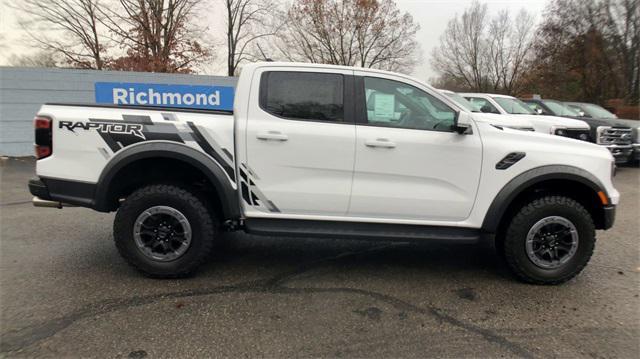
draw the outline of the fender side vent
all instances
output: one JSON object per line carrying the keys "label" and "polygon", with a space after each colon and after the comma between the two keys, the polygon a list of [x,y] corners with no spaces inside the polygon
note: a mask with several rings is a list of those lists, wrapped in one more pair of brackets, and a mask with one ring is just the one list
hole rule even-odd
{"label": "fender side vent", "polygon": [[526,156],[526,153],[522,152],[512,152],[507,155],[501,160],[496,164],[495,168],[499,170],[505,170],[507,169],[520,160]]}

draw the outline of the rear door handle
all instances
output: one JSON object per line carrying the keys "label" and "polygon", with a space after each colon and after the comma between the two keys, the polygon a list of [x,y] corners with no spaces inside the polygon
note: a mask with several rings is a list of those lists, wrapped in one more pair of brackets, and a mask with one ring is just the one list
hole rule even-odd
{"label": "rear door handle", "polygon": [[386,138],[378,138],[374,140],[369,140],[365,141],[365,145],[368,147],[389,148],[395,148],[396,144],[388,139]]}
{"label": "rear door handle", "polygon": [[258,133],[256,136],[257,139],[261,140],[270,141],[268,140],[277,141],[286,141],[288,140],[288,136],[278,131],[267,131],[269,132]]}

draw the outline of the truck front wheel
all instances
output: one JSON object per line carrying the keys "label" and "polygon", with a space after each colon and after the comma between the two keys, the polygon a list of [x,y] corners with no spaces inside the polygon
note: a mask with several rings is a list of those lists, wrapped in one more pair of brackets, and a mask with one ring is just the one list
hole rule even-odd
{"label": "truck front wheel", "polygon": [[502,249],[506,262],[514,274],[523,281],[536,284],[559,284],[567,281],[581,272],[589,261],[595,246],[595,227],[589,212],[578,202],[570,198],[562,196],[546,196],[531,201],[523,205],[513,217],[507,227],[502,243],[498,248]]}
{"label": "truck front wheel", "polygon": [[200,198],[187,189],[172,185],[150,185],[134,192],[123,202],[116,215],[114,223],[114,236],[116,247],[124,259],[131,265],[150,277],[168,278],[183,277],[192,273],[209,258],[218,230],[215,216]]}

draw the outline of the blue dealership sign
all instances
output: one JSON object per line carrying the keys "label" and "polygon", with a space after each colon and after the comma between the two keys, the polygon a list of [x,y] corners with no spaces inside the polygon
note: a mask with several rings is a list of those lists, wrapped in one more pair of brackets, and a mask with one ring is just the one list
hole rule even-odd
{"label": "blue dealership sign", "polygon": [[125,105],[137,105],[204,109],[220,110],[233,110],[234,87],[216,86],[159,84],[110,82],[96,82],[95,87],[95,95],[96,103],[103,103]]}

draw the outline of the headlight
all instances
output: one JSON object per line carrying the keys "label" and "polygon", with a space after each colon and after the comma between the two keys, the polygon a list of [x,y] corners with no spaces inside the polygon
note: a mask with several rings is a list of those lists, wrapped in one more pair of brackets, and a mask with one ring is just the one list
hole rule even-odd
{"label": "headlight", "polygon": [[598,144],[602,144],[604,139],[603,133],[606,131],[610,130],[612,128],[609,126],[598,126],[596,130],[596,143]]}
{"label": "headlight", "polygon": [[566,127],[556,126],[551,126],[550,130],[550,134],[562,136],[566,136],[567,134],[566,129],[567,131]]}

